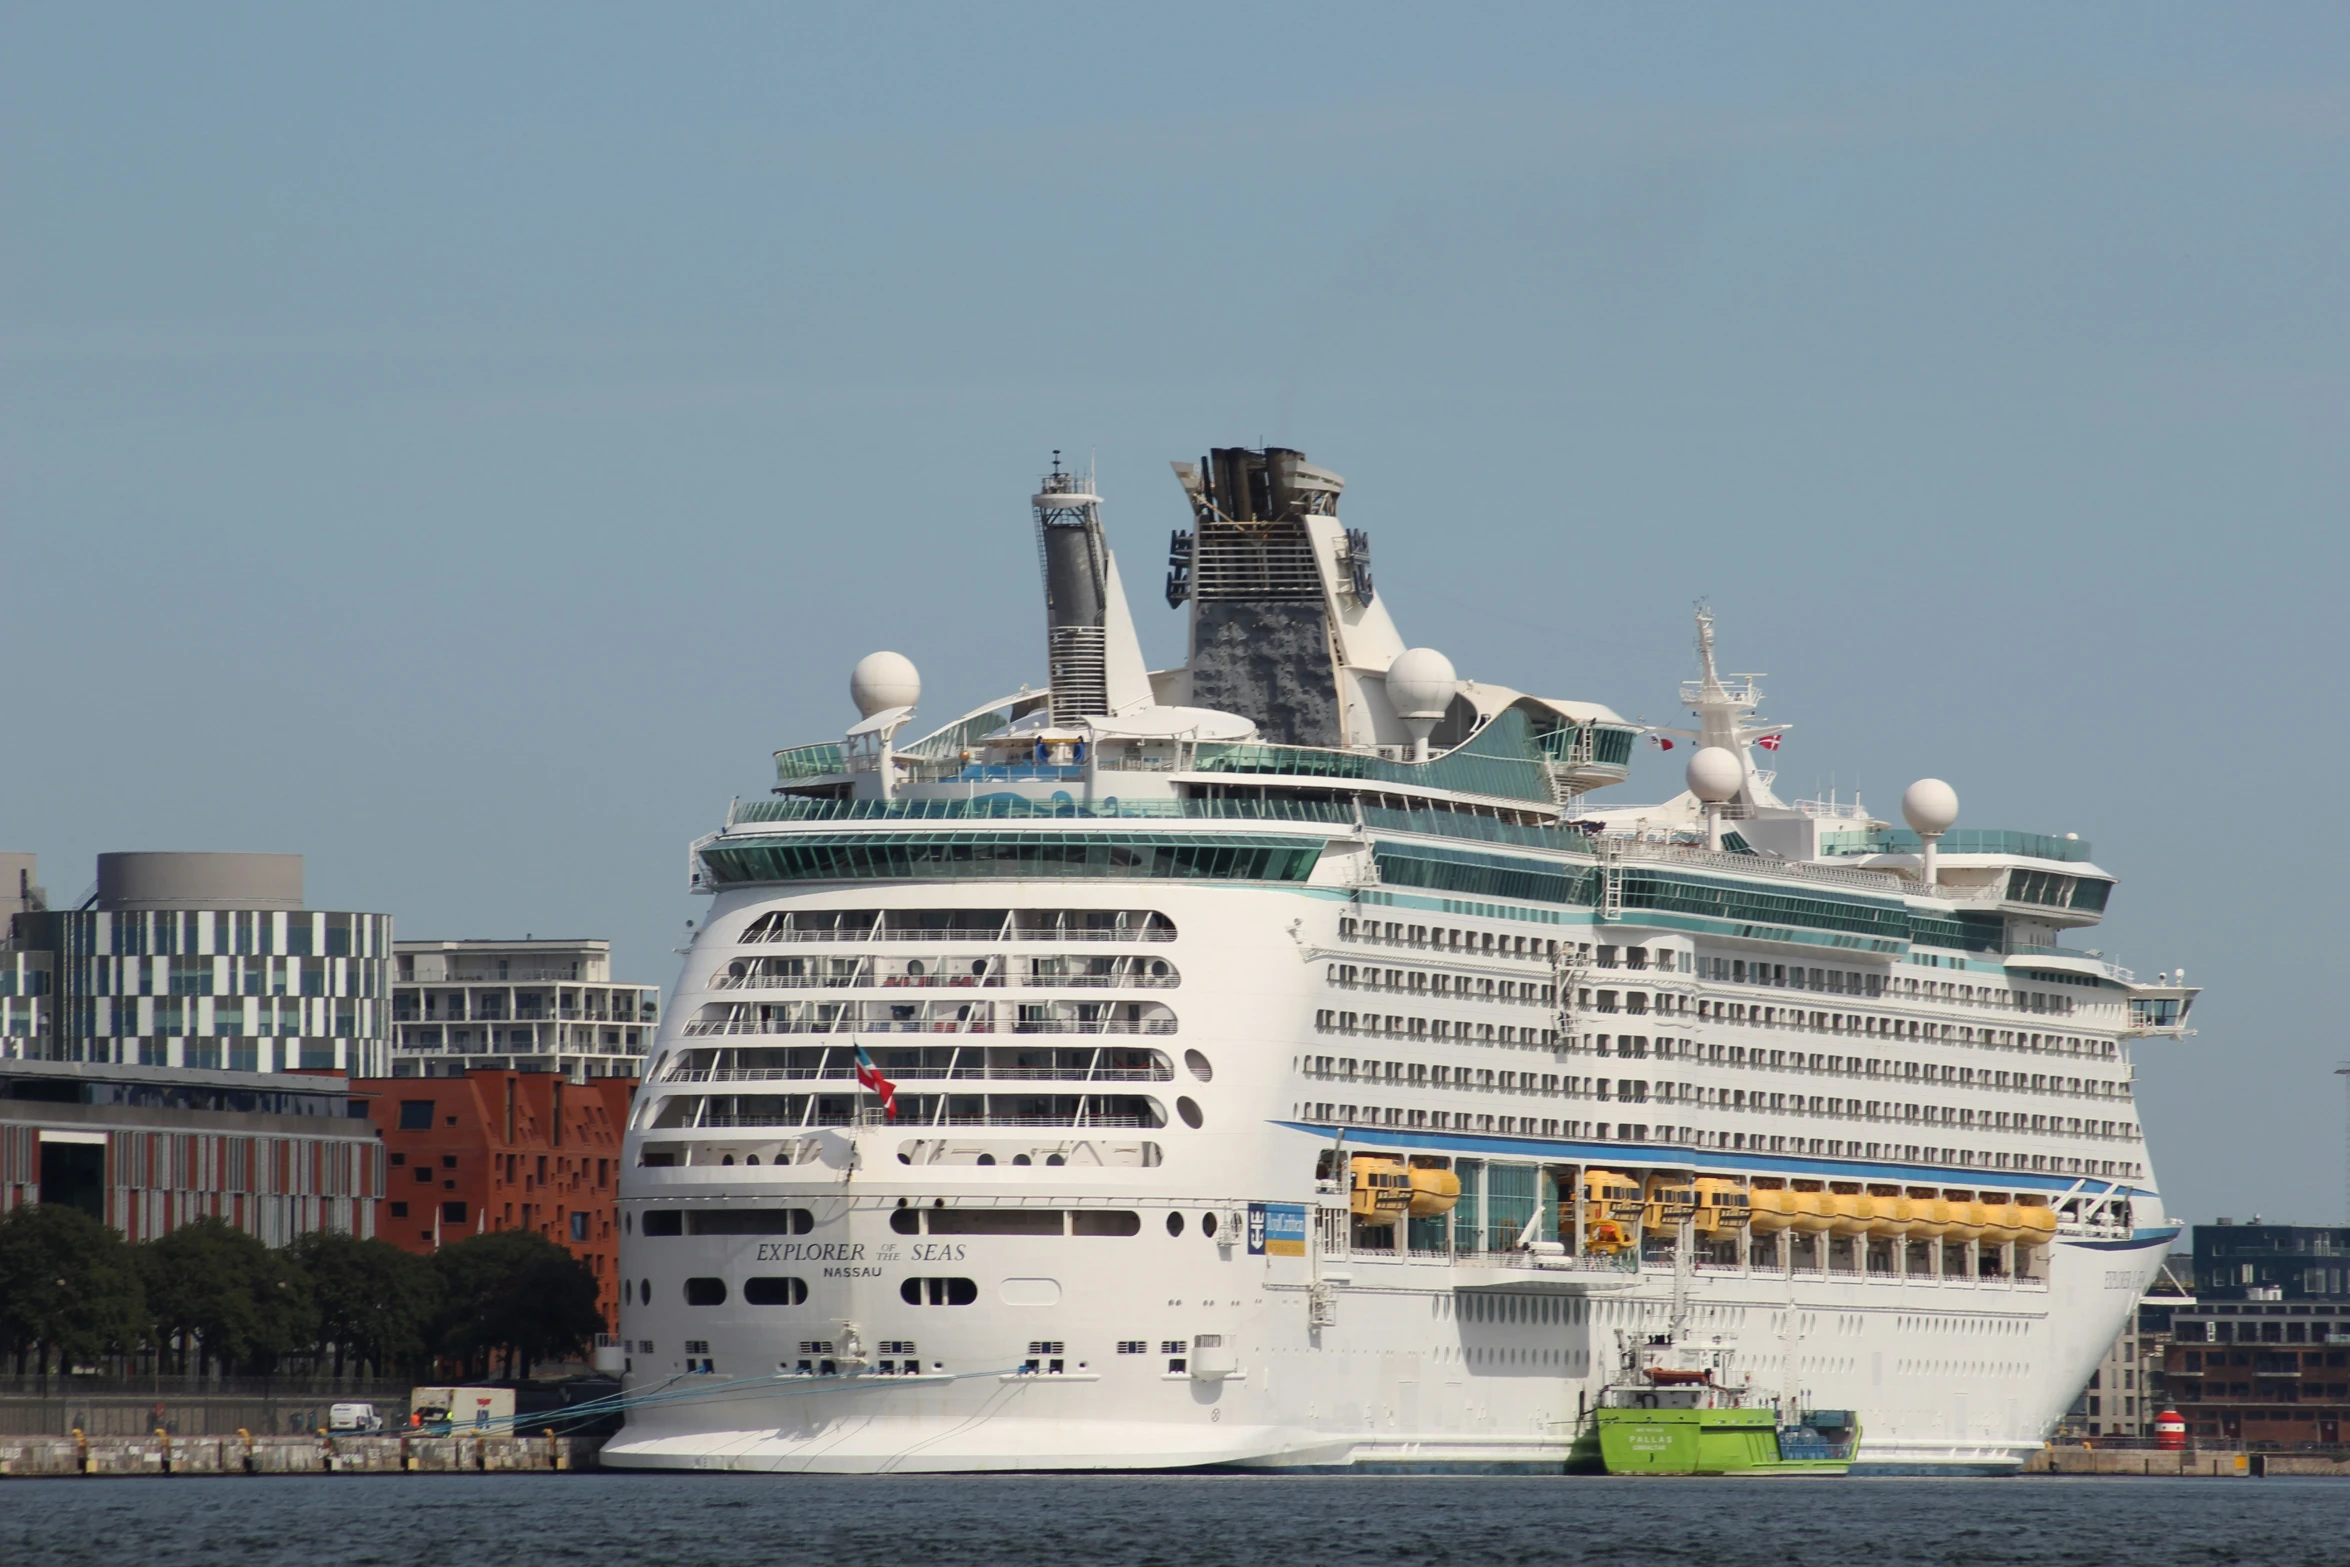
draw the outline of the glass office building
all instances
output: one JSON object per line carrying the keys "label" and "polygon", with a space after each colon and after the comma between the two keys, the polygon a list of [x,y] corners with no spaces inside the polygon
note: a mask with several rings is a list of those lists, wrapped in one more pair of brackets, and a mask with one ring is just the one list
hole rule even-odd
{"label": "glass office building", "polygon": [[389,1075],[392,920],[388,915],[303,908],[300,856],[225,854],[101,854],[98,893],[86,908],[20,915],[16,947],[48,952],[57,1021],[46,1055],[65,1061],[250,1072],[327,1071],[363,1078]]}

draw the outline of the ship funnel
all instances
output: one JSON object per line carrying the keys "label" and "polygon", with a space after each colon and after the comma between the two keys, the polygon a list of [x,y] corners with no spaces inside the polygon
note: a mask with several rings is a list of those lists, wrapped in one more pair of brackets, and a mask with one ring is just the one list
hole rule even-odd
{"label": "ship funnel", "polygon": [[1106,544],[1092,475],[1066,471],[1056,450],[1053,466],[1032,498],[1037,527],[1047,613],[1050,713],[1055,724],[1077,724],[1090,717],[1121,714],[1152,705],[1151,687],[1113,557]]}

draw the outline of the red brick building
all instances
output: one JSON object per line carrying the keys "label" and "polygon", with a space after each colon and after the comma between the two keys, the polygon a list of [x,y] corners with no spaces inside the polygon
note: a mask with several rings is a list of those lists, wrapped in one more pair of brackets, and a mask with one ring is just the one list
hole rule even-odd
{"label": "red brick building", "polygon": [[562,1245],[586,1262],[597,1278],[600,1307],[612,1332],[618,1325],[618,1240],[616,1196],[624,1127],[636,1084],[627,1078],[595,1078],[576,1084],[557,1074],[490,1071],[447,1077],[354,1080],[353,1097],[363,1097],[386,1152],[384,1195],[376,1221],[377,1236],[420,1254],[474,1234],[516,1229],[534,1231]]}

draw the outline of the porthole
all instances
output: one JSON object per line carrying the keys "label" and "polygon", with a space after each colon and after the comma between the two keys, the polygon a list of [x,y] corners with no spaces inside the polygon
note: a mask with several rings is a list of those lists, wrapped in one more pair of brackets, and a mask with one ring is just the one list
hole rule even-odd
{"label": "porthole", "polygon": [[1030,1155],[1024,1153],[1013,1156],[1012,1164],[1017,1167],[1026,1167],[1031,1166],[1033,1162]]}
{"label": "porthole", "polygon": [[649,1279],[640,1280],[640,1303],[649,1307],[652,1291],[652,1285]]}
{"label": "porthole", "polygon": [[633,1219],[633,1212],[623,1212],[624,1234],[633,1234],[634,1230]]}
{"label": "porthole", "polygon": [[975,1163],[980,1166],[994,1166],[997,1162],[993,1154],[983,1153],[978,1156]]}
{"label": "porthole", "polygon": [[1170,1211],[1166,1220],[1166,1229],[1170,1236],[1180,1236],[1184,1228],[1184,1222],[1182,1214],[1176,1211]]}
{"label": "porthole", "polygon": [[1202,1233],[1212,1240],[1218,1232],[1218,1216],[1212,1211],[1202,1215],[1201,1223]]}
{"label": "porthole", "polygon": [[1052,1153],[1047,1155],[1045,1163],[1048,1167],[1061,1167],[1066,1165],[1066,1159],[1061,1153]]}
{"label": "porthole", "polygon": [[1185,1053],[1185,1065],[1194,1077],[1203,1082],[1212,1081],[1213,1069],[1207,1057],[1197,1049],[1187,1049]]}
{"label": "porthole", "polygon": [[1202,1126],[1203,1118],[1199,1105],[1187,1095],[1177,1098],[1176,1107],[1179,1117],[1188,1128],[1198,1129]]}

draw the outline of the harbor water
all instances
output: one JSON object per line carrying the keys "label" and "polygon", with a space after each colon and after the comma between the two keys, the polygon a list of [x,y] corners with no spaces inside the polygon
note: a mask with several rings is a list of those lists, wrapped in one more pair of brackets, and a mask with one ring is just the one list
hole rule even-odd
{"label": "harbor water", "polygon": [[1067,1563],[1123,1567],[1436,1563],[1637,1567],[1645,1563],[1900,1567],[2212,1567],[2216,1564],[2350,1564],[2350,1486],[2327,1480],[2000,1479],[1974,1480],[1135,1476],[903,1477],[624,1475],[19,1480],[0,1487],[0,1562],[55,1567],[121,1563],[259,1567],[578,1564],[588,1567],[729,1567],[815,1561],[830,1567]]}

